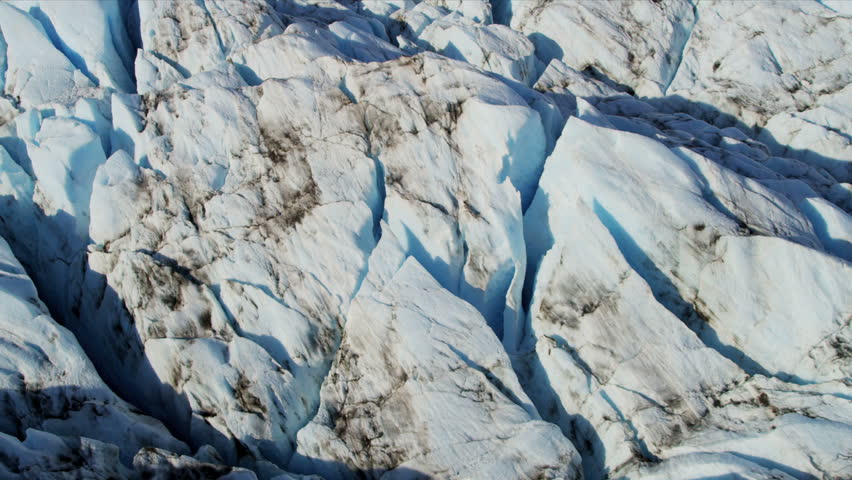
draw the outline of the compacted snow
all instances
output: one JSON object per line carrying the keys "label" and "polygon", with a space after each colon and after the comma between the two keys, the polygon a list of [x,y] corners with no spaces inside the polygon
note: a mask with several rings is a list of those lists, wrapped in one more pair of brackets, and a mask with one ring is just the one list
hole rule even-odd
{"label": "compacted snow", "polygon": [[11,0],[0,9],[0,479],[205,478],[279,480],[304,478],[831,479],[852,478],[852,11],[843,1],[623,0],[139,0],[95,1]]}

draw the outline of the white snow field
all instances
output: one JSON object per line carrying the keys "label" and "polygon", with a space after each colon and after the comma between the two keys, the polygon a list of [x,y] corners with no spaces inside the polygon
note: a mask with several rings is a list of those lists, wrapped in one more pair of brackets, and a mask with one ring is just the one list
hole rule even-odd
{"label": "white snow field", "polygon": [[834,480],[852,478],[852,10],[843,0],[11,0],[0,2],[0,479],[498,479]]}

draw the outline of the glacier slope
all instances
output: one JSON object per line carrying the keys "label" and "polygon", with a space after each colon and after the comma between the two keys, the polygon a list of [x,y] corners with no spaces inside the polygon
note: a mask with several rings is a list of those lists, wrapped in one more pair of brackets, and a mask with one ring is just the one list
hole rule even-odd
{"label": "glacier slope", "polygon": [[[172,437],[160,422],[145,416],[114,394],[98,375],[91,362],[70,331],[55,322],[38,296],[35,287],[5,241],[0,237],[0,291],[3,307],[0,325],[3,341],[0,347],[0,368],[2,372],[2,423],[0,427],[0,440],[4,454],[0,459],[0,471],[4,476],[13,474],[40,475],[52,471],[61,471],[73,465],[75,455],[88,456],[104,464],[92,471],[101,475],[100,469],[126,470],[138,450],[147,446],[156,446],[183,453],[187,451],[186,445]],[[36,455],[23,454],[27,450],[42,451]]]}
{"label": "glacier slope", "polygon": [[446,291],[410,256],[383,287],[357,297],[349,310],[345,336],[324,386],[318,415],[299,433],[298,450],[290,464],[294,471],[319,472],[328,478],[363,478],[353,472],[367,472],[367,478],[407,478],[413,474],[446,478],[491,478],[507,475],[519,478],[574,478],[580,467],[579,456],[555,426],[539,420],[513,373],[508,356],[501,350],[499,341],[473,307]]}
{"label": "glacier slope", "polygon": [[[773,429],[792,421],[781,408],[773,408],[768,420],[716,412],[726,406],[722,397],[743,389],[747,374],[753,375],[748,398],[759,407],[773,407],[774,389],[799,390],[798,384],[835,385],[837,409],[849,408],[843,394],[850,367],[846,349],[850,334],[849,263],[824,252],[806,216],[781,195],[679,147],[671,150],[645,137],[571,118],[546,166],[537,195],[525,218],[531,265],[537,265],[529,317],[527,346],[519,361],[529,371],[527,389],[544,417],[560,424],[584,456],[587,477],[598,477],[602,472],[617,476],[644,462],[661,462],[709,427],[750,436],[764,429],[757,422],[771,422]],[[833,463],[831,451],[843,456],[842,442],[823,444],[797,434],[772,438],[786,447],[826,454],[813,465],[768,453],[732,434],[728,446],[740,454],[769,459],[815,475],[824,470],[839,472],[846,467]],[[837,422],[836,441],[849,433],[845,415],[829,410],[805,417]],[[770,375],[779,378],[772,387],[763,386]],[[703,452],[702,447],[690,444],[692,451]],[[805,402],[809,394],[803,392],[798,402]],[[733,426],[748,421],[748,429]],[[575,188],[562,187],[569,180]]]}
{"label": "glacier slope", "polygon": [[[730,2],[331,1],[195,0],[117,3],[16,1],[0,4],[0,229],[33,281],[50,312],[78,338],[61,335],[86,374],[73,384],[97,384],[96,402],[109,403],[110,422],[77,423],[73,401],[50,406],[65,421],[31,419],[36,429],[3,438],[4,465],[22,475],[169,478],[177,474],[230,478],[294,478],[281,467],[330,476],[490,476],[510,470],[518,477],[585,478],[698,478],[729,473],[747,478],[843,478],[849,476],[850,271],[852,189],[849,185],[848,16],[810,0],[759,6]],[[120,436],[121,425],[158,425],[110,393],[110,389],[167,426]],[[13,373],[36,368],[11,351],[2,355]],[[6,304],[37,297],[31,286],[14,292]],[[451,317],[464,326],[464,332],[440,333]],[[390,399],[390,404],[350,401],[355,397]]]}

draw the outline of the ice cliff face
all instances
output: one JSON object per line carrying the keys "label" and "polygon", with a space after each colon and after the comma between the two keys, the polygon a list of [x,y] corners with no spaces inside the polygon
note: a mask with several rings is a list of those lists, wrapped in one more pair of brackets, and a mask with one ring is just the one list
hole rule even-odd
{"label": "ice cliff face", "polygon": [[837,479],[852,477],[852,263],[852,163],[850,94],[852,17],[843,2],[404,0],[381,1],[255,0],[12,2],[0,3],[0,374],[0,478],[460,478]]}

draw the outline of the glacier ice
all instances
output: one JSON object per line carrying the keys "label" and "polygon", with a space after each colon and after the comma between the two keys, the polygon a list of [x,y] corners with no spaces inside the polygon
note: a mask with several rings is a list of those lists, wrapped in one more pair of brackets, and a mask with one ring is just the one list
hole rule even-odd
{"label": "glacier ice", "polygon": [[842,1],[739,2],[732,0],[175,0],[65,1],[16,0],[0,3],[0,436],[0,478],[203,478],[279,480],[302,478],[467,478],[830,479],[851,477],[852,205],[849,9]]}
{"label": "glacier ice", "polygon": [[663,2],[619,0],[608,2],[593,2],[504,0],[511,27],[526,34],[536,46],[536,55],[546,64],[556,59],[577,70],[586,70],[607,76],[613,81],[631,87],[639,95],[655,96],[666,93],[668,86],[678,69],[683,48],[696,21],[695,8],[691,0],[679,0]]}
{"label": "glacier ice", "polygon": [[[662,144],[633,133],[619,131],[571,118],[543,173],[540,188],[524,220],[531,264],[537,268],[530,310],[530,329],[524,361],[531,372],[528,389],[536,405],[581,445],[587,476],[630,470],[631,462],[661,462],[685,435],[700,432],[722,403],[720,396],[740,388],[747,372],[758,380],[770,375],[791,390],[801,384],[843,382],[849,367],[843,349],[849,334],[849,263],[825,252],[805,215],[788,199],[680,147],[670,150]],[[736,451],[752,456],[750,443],[738,440]],[[826,447],[806,444],[800,447],[824,452]],[[566,181],[575,181],[573,189],[562,188]],[[849,428],[841,422],[837,436]]]}
{"label": "glacier ice", "polygon": [[[26,450],[42,451],[43,459],[36,455],[25,461],[33,463],[24,468],[34,472],[50,470],[70,461],[50,459],[50,451],[56,449],[55,455],[63,455],[65,450],[87,450],[89,454],[112,462],[111,467],[120,471],[143,446],[157,446],[178,452],[186,452],[186,445],[172,437],[159,421],[142,415],[138,410],[121,399],[102,381],[91,362],[70,331],[58,324],[38,297],[35,287],[5,241],[0,237],[0,292],[3,308],[0,324],[3,340],[0,350],[0,367],[4,373],[2,379],[2,423],[0,427],[0,440],[4,445],[3,451],[11,450],[12,456],[6,453],[0,461],[0,472],[14,466],[14,457],[27,458]],[[77,447],[67,446],[64,439],[73,439],[86,445]]]}
{"label": "glacier ice", "polygon": [[74,98],[79,91],[93,87],[92,81],[73,65],[71,61],[54,46],[41,23],[25,12],[8,3],[4,3],[0,8],[0,29],[2,30],[5,47],[4,64],[4,94],[9,95],[26,107],[35,106],[56,101],[66,101]]}
{"label": "glacier ice", "polygon": [[407,478],[411,473],[448,478],[492,478],[499,476],[562,478],[575,476],[579,466],[579,456],[554,425],[540,421],[514,375],[509,359],[479,313],[470,305],[443,289],[414,258],[409,257],[383,288],[357,297],[350,308],[344,339],[322,391],[322,399],[317,416],[299,434],[297,453],[291,461],[294,471],[318,471],[328,478],[357,478],[354,472],[365,470],[376,476]]}

